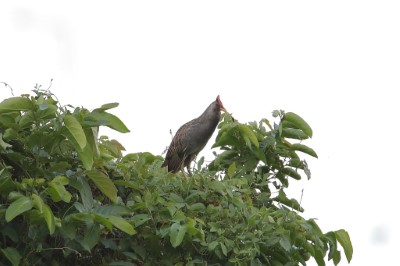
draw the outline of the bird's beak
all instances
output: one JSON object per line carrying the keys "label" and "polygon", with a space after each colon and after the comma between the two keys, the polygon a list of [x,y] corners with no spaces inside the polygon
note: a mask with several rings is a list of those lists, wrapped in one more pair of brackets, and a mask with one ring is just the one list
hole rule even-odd
{"label": "bird's beak", "polygon": [[221,107],[220,110],[226,113],[227,113],[227,110],[223,107]]}

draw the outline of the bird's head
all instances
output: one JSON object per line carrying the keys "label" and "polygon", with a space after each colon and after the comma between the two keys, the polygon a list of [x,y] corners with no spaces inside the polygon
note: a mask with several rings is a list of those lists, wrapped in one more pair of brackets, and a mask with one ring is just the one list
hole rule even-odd
{"label": "bird's head", "polygon": [[224,107],[220,99],[220,98],[219,94],[216,99],[217,102],[220,110],[221,111],[227,112],[227,111]]}

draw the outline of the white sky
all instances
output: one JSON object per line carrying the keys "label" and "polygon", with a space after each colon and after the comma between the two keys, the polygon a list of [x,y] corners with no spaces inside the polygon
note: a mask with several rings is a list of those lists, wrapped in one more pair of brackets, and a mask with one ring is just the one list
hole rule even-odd
{"label": "white sky", "polygon": [[[399,231],[395,216],[399,204],[398,181],[399,121],[398,98],[394,93],[400,86],[400,3],[393,1],[142,1],[71,1],[60,3],[53,1],[39,1],[25,2],[12,1],[0,4],[0,80],[12,85],[15,95],[29,92],[37,82],[47,89],[53,77],[52,92],[56,94],[62,103],[92,109],[109,102],[119,102],[120,106],[112,112],[121,118],[132,132],[128,134],[101,132],[119,140],[129,152],[149,151],[159,155],[171,141],[170,128],[174,132],[185,122],[200,115],[219,93],[226,108],[241,122],[259,120],[264,117],[271,119],[271,110],[278,109],[296,112],[308,121],[314,131],[314,137],[308,144],[316,150],[320,159],[308,158],[313,179],[292,185],[291,195],[299,200],[304,187],[302,206],[306,209],[305,217],[317,217],[323,231],[345,228],[350,234],[354,248],[353,266],[374,265],[392,265],[397,259]],[[0,100],[11,96],[9,89],[0,86]],[[214,136],[202,154],[207,156]],[[341,265],[347,265],[343,253]]]}

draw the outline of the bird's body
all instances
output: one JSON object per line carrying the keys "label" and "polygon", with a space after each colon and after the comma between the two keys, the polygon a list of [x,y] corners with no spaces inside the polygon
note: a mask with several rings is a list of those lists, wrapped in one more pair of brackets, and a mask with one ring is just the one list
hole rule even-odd
{"label": "bird's body", "polygon": [[169,172],[175,173],[186,167],[190,173],[189,167],[191,162],[195,159],[196,156],[205,146],[215,130],[220,118],[220,111],[225,110],[218,96],[216,100],[210,104],[203,114],[181,126],[176,133],[168,149],[163,166],[167,166]]}

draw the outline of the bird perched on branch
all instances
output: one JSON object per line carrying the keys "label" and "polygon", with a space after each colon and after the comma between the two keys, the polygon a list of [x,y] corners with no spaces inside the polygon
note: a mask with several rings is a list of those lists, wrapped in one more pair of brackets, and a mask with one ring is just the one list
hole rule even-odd
{"label": "bird perched on branch", "polygon": [[226,111],[218,95],[216,100],[210,104],[204,112],[198,117],[186,123],[180,127],[173,138],[168,150],[162,167],[167,166],[169,172],[175,173],[181,170],[183,171],[185,166],[191,176],[191,173],[189,168],[191,163],[197,155],[205,146],[215,130],[220,118],[220,111]]}

